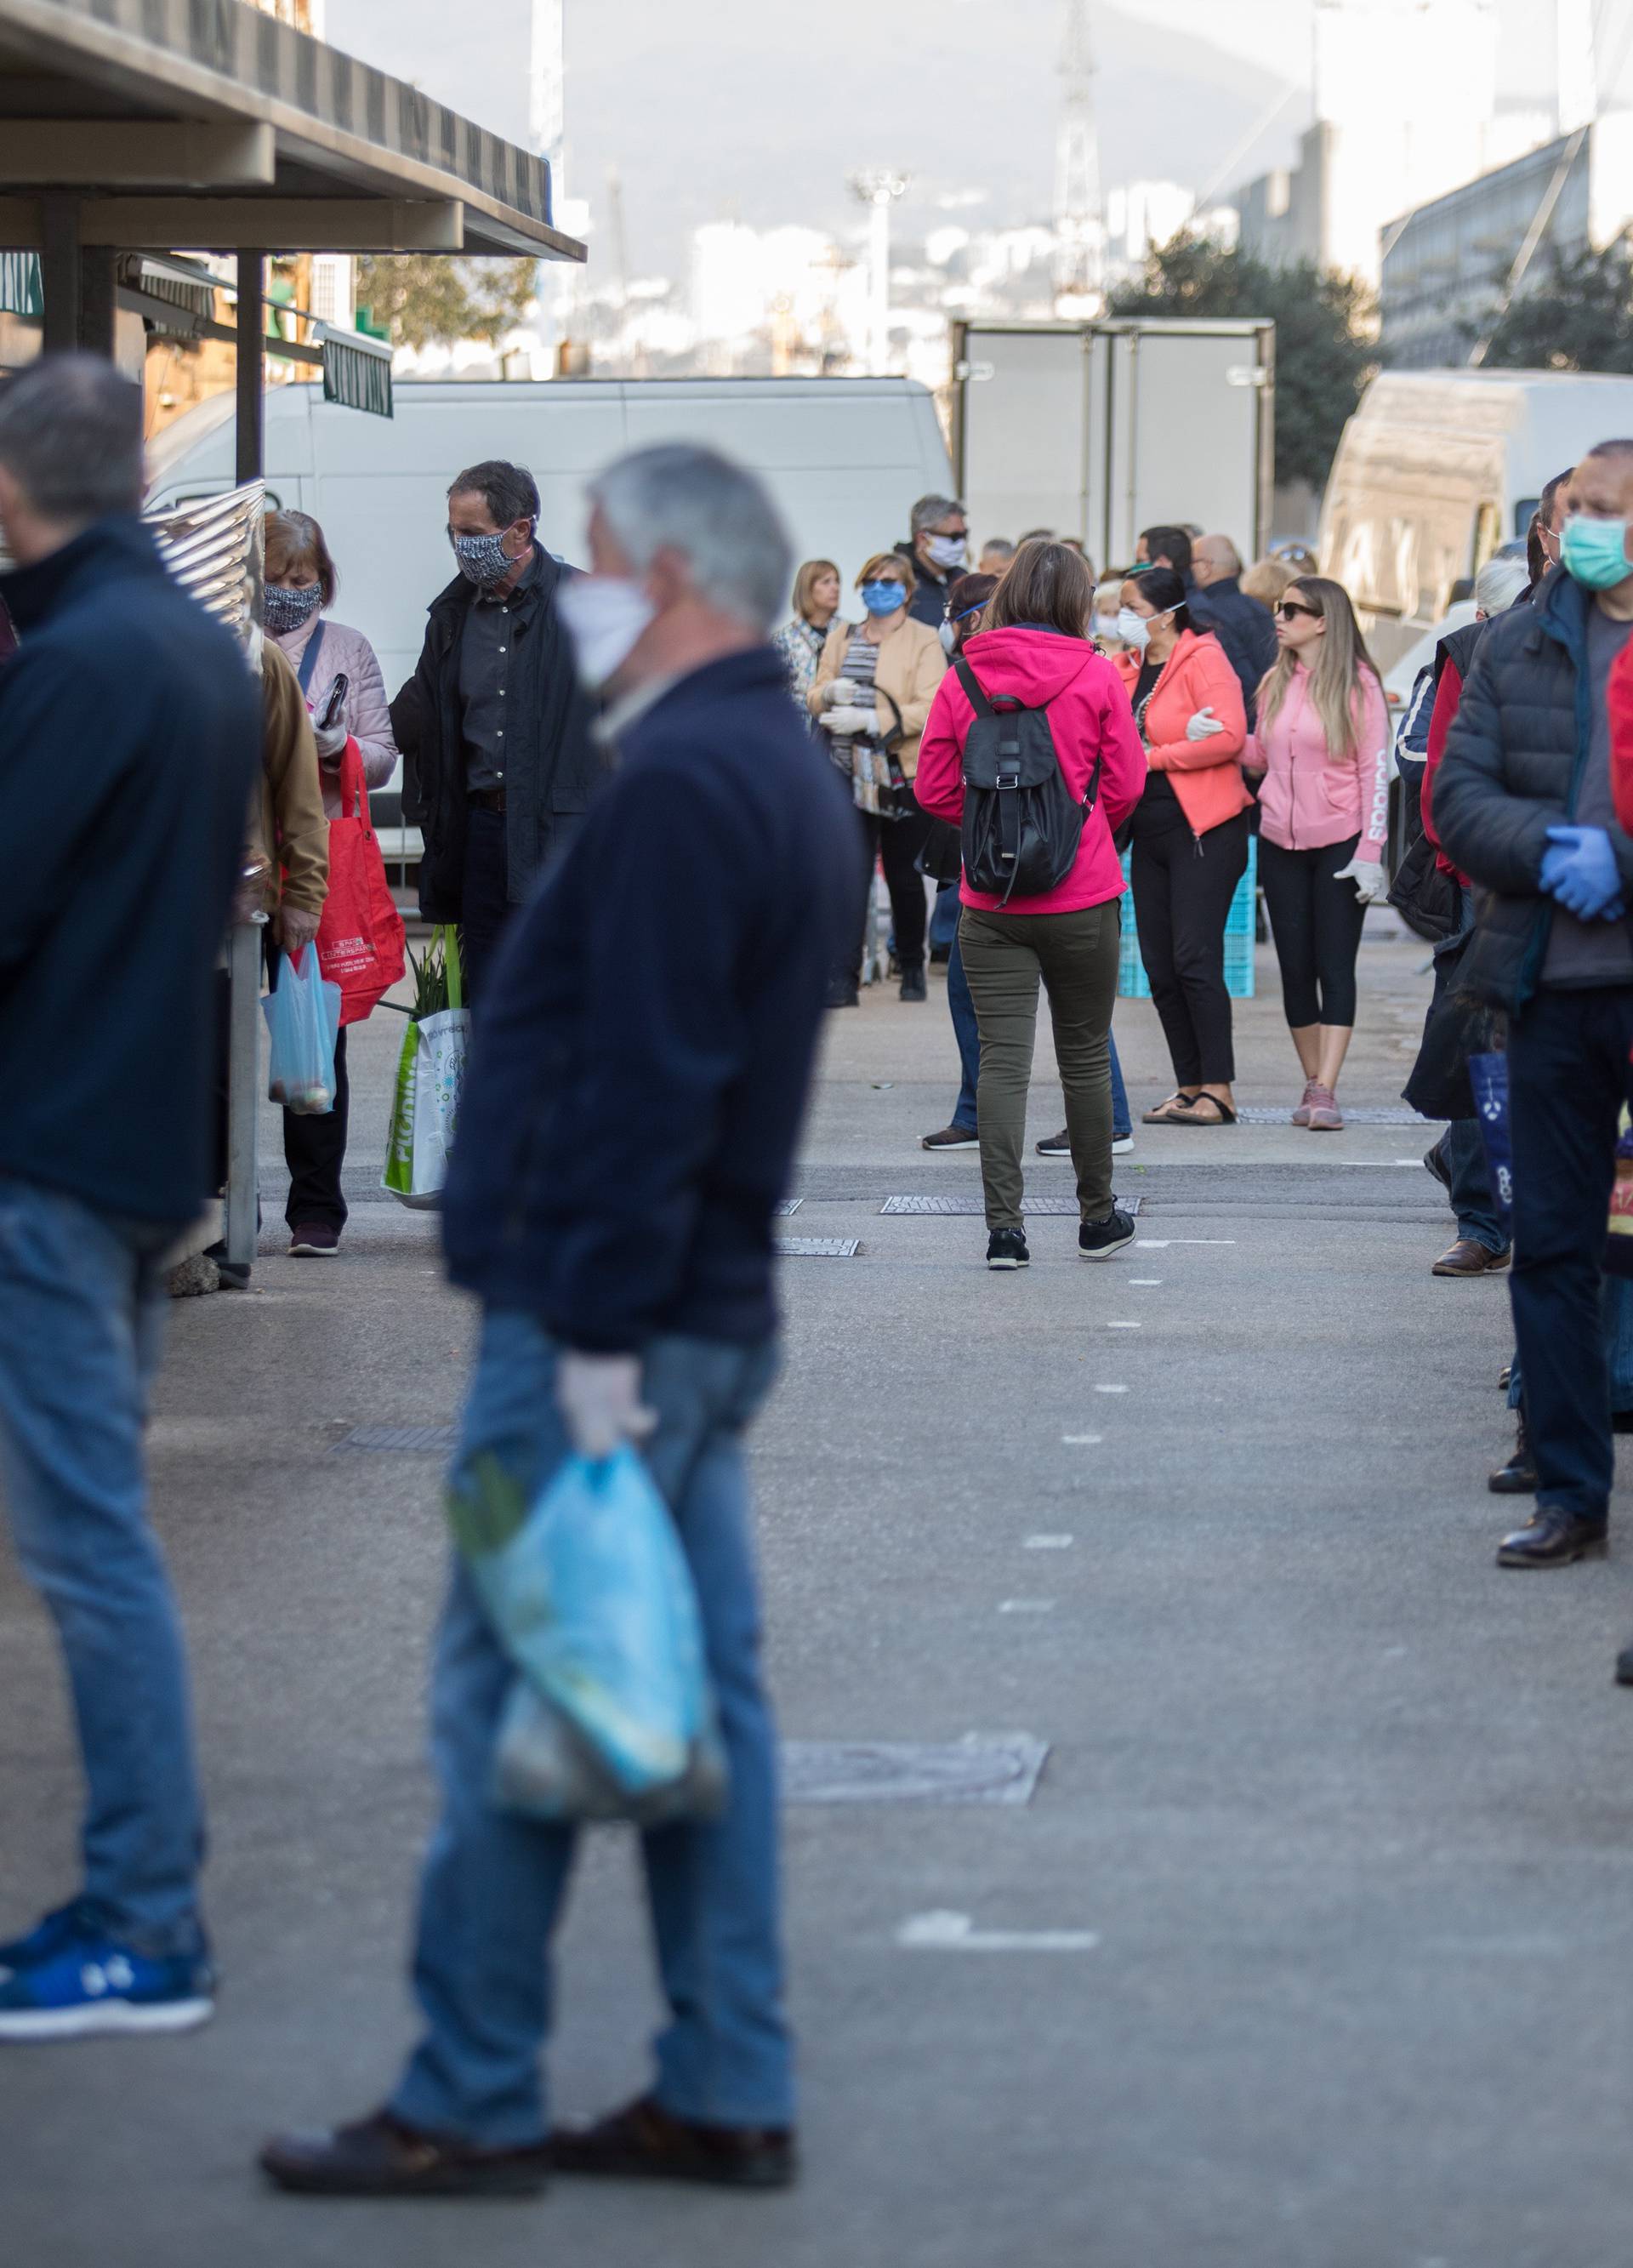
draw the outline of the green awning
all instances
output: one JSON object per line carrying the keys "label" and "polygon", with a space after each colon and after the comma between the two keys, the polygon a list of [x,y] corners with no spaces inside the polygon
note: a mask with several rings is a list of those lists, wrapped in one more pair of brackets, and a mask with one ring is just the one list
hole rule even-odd
{"label": "green awning", "polygon": [[0,250],[0,312],[39,319],[43,317],[43,306],[40,264],[37,253]]}
{"label": "green awning", "polygon": [[394,416],[391,351],[354,334],[337,334],[325,327],[320,329],[325,399],[364,412],[389,418]]}

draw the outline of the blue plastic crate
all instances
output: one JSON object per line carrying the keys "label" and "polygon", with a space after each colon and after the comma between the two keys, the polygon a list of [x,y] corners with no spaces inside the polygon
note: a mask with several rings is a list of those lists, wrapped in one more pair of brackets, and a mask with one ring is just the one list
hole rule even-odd
{"label": "blue plastic crate", "polygon": [[[1255,997],[1254,955],[1256,917],[1256,838],[1249,837],[1247,865],[1232,901],[1225,926],[1224,975],[1228,995],[1234,999]],[[1151,988],[1139,953],[1131,890],[1124,899],[1118,991],[1125,998],[1149,998]],[[1126,881],[1129,872],[1129,857],[1125,853],[1122,864]]]}

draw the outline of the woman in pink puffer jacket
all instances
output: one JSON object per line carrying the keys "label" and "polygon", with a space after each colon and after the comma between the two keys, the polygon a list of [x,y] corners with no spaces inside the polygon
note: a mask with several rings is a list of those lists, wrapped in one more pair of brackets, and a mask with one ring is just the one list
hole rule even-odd
{"label": "woman in pink puffer jacket", "polygon": [[[357,743],[367,789],[382,788],[389,782],[399,762],[381,671],[371,644],[362,632],[326,618],[336,589],[336,572],[319,522],[304,512],[281,510],[265,517],[265,579],[266,628],[301,680],[316,739],[325,812],[331,820],[341,816],[340,766],[349,736]],[[294,1256],[329,1256],[336,1252],[348,1212],[341,1182],[348,1131],[347,1029],[342,1026],[336,1041],[335,1098],[332,1112],[320,1116],[283,1113],[285,1158],[291,1179],[286,1214]],[[333,723],[325,724],[339,679],[346,685]]]}
{"label": "woman in pink puffer jacket", "polygon": [[1343,1122],[1335,1094],[1356,1018],[1356,966],[1366,906],[1386,898],[1389,730],[1384,694],[1342,585],[1325,578],[1306,577],[1288,587],[1276,612],[1279,657],[1258,689],[1257,724],[1241,758],[1245,770],[1262,772],[1260,873],[1283,981],[1285,1011],[1306,1083],[1292,1122],[1313,1130],[1342,1130]]}

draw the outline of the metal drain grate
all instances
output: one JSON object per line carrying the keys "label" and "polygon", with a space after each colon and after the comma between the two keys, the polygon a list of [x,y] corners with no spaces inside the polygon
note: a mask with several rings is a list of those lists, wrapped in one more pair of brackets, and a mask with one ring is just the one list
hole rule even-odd
{"label": "metal drain grate", "polygon": [[[900,1196],[888,1198],[879,1208],[881,1215],[935,1215],[983,1216],[985,1206],[980,1197],[922,1196]],[[1078,1217],[1079,1207],[1076,1197],[1045,1197],[1025,1199],[1022,1208],[1024,1214],[1037,1216]],[[1114,1201],[1118,1207],[1131,1217],[1138,1214],[1144,1200],[1138,1197],[1117,1197]]]}
{"label": "metal drain grate", "polygon": [[879,1804],[913,1802],[989,1805],[1025,1805],[1031,1800],[1048,1751],[1047,1743],[1026,1735],[971,1735],[952,1743],[789,1742],[782,1749],[783,1801],[791,1805]]}
{"label": "metal drain grate", "polygon": [[[1428,1119],[1408,1107],[1376,1106],[1353,1107],[1343,1105],[1343,1116],[1349,1125],[1431,1127],[1444,1124],[1443,1121]],[[1291,1113],[1286,1109],[1251,1106],[1239,1108],[1238,1117],[1242,1123],[1255,1125],[1290,1124]]]}
{"label": "metal drain grate", "polygon": [[860,1248],[860,1240],[856,1238],[831,1237],[782,1237],[775,1240],[775,1248],[779,1256],[788,1257],[827,1257],[845,1258],[857,1256]]}
{"label": "metal drain grate", "polygon": [[370,1454],[397,1453],[431,1454],[450,1453],[455,1444],[456,1428],[450,1425],[367,1425],[355,1427],[333,1445],[333,1454]]}

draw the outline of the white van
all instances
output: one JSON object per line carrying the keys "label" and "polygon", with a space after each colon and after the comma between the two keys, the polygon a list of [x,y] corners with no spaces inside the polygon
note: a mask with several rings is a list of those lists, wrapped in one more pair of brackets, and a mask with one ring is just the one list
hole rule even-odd
{"label": "white van", "polygon": [[[551,551],[583,560],[588,478],[631,448],[679,438],[714,446],[761,474],[785,516],[798,556],[834,558],[847,588],[867,556],[908,535],[910,504],[924,493],[954,494],[950,460],[931,393],[919,383],[899,379],[747,379],[398,382],[390,421],[326,402],[316,385],[271,388],[266,397],[265,468],[269,502],[310,512],[320,521],[339,571],[337,615],[371,638],[392,695],[417,663],[428,604],[454,571],[445,534],[445,489],[458,470],[489,458],[508,459],[531,469],[541,495],[541,537]],[[167,429],[150,449],[151,506],[172,505],[233,486],[233,401],[230,393],[201,404]],[[378,821],[392,827],[397,810],[394,795],[376,798]],[[387,856],[403,855],[388,834]]]}
{"label": "white van", "polygon": [[1344,584],[1355,602],[1374,656],[1385,670],[1444,616],[1465,584],[1504,542],[1525,535],[1544,483],[1602,439],[1633,432],[1633,379],[1548,372],[1467,371],[1387,372],[1373,379],[1344,431],[1325,492],[1320,534],[1320,572]]}

